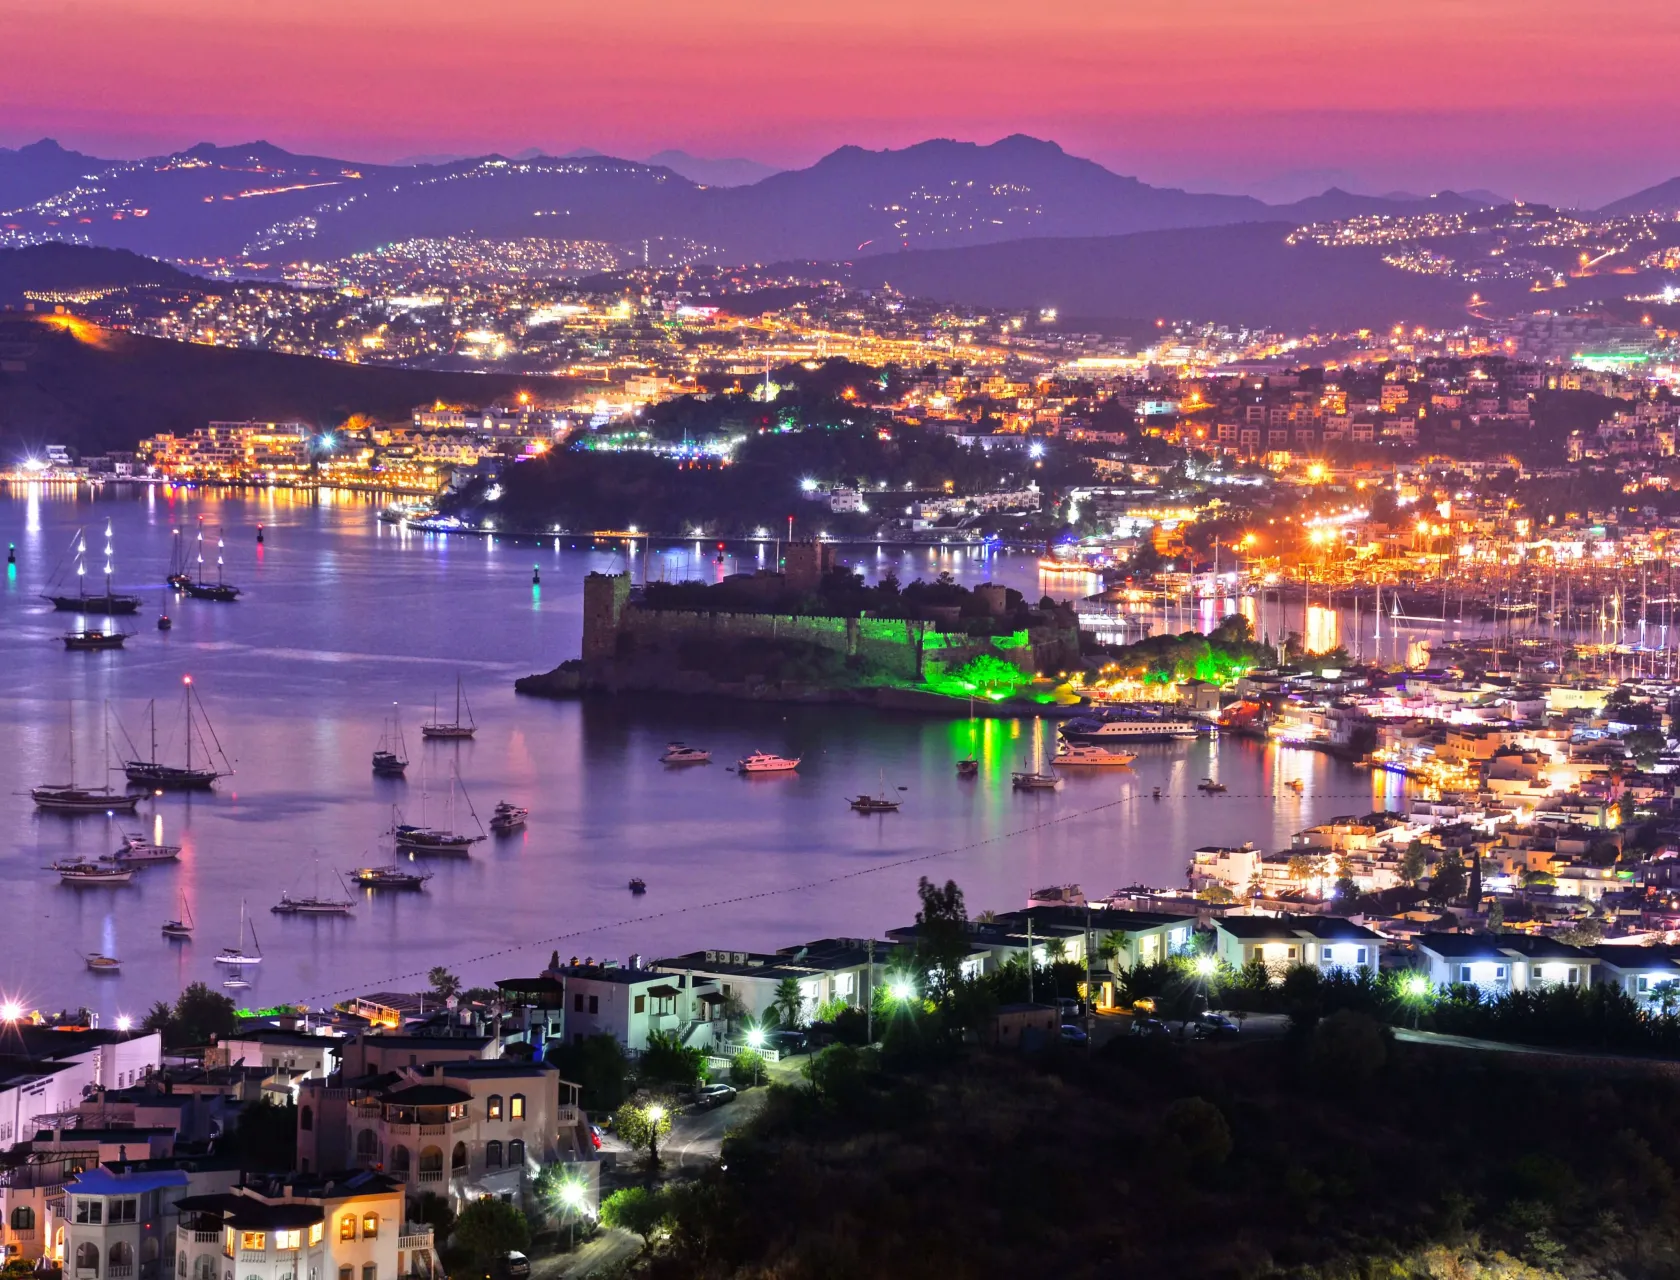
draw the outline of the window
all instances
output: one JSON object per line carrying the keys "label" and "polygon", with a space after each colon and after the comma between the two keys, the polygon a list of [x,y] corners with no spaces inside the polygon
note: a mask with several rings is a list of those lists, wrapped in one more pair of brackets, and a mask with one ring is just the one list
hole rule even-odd
{"label": "window", "polygon": [[19,1206],[13,1209],[11,1216],[11,1229],[15,1231],[33,1231],[35,1224],[34,1210],[28,1206]]}
{"label": "window", "polygon": [[1580,969],[1577,967],[1571,967],[1567,970],[1566,981],[1567,986],[1578,986],[1580,983]]}
{"label": "window", "polygon": [[339,1228],[339,1240],[344,1241],[350,1241],[356,1239],[356,1219],[354,1215],[347,1214],[341,1217]]}
{"label": "window", "polygon": [[134,1254],[132,1246],[126,1242],[119,1240],[109,1246],[107,1254],[107,1274],[113,1277],[128,1276],[132,1275],[134,1263]]}
{"label": "window", "polygon": [[410,1151],[406,1146],[399,1144],[392,1148],[389,1154],[389,1166],[393,1174],[406,1176],[410,1168]]}
{"label": "window", "polygon": [[369,1128],[358,1131],[356,1139],[356,1153],[359,1158],[373,1158],[377,1153],[377,1135],[373,1129]]}
{"label": "window", "polygon": [[1540,980],[1542,977],[1542,967],[1538,964],[1531,965],[1531,978],[1534,980]]}
{"label": "window", "polygon": [[110,1213],[108,1219],[109,1223],[131,1223],[137,1221],[137,1199],[132,1197],[112,1199],[110,1203]]}
{"label": "window", "polygon": [[258,1231],[246,1231],[240,1233],[239,1248],[243,1251],[265,1251],[267,1247],[266,1233]]}
{"label": "window", "polygon": [[456,1142],[451,1157],[451,1171],[456,1174],[463,1173],[468,1169],[468,1153],[464,1142]]}
{"label": "window", "polygon": [[99,1267],[100,1255],[98,1246],[90,1242],[83,1242],[77,1246],[75,1256],[75,1264],[78,1272],[88,1272],[97,1277],[99,1273]]}
{"label": "window", "polygon": [[1507,966],[1503,965],[1496,966],[1494,975],[1496,981],[1502,981],[1506,980],[1508,975]]}
{"label": "window", "polygon": [[103,1223],[103,1201],[99,1199],[79,1198],[75,1201],[75,1221],[79,1224],[90,1224],[97,1225]]}
{"label": "window", "polygon": [[179,1277],[186,1277],[188,1274],[188,1258],[186,1252],[182,1252],[178,1254],[177,1271]]}
{"label": "window", "polygon": [[574,1012],[584,1012],[584,995],[581,993],[575,993],[574,998]]}
{"label": "window", "polygon": [[1323,961],[1329,962],[1333,960],[1333,948],[1329,946],[1324,946],[1321,950],[1321,957]]}
{"label": "window", "polygon": [[1637,991],[1643,993],[1649,990],[1649,981],[1648,977],[1642,975],[1637,978],[1636,985]]}
{"label": "window", "polygon": [[292,1250],[300,1248],[302,1244],[302,1232],[298,1230],[284,1230],[275,1232],[275,1248],[283,1250]]}
{"label": "window", "polygon": [[362,1268],[362,1280],[377,1280],[377,1266],[373,1263],[365,1263]]}
{"label": "window", "polygon": [[644,994],[639,994],[634,997],[633,1011],[638,1014],[644,1013],[646,998]]}
{"label": "window", "polygon": [[1461,965],[1459,968],[1459,975],[1458,980],[1462,983],[1468,983],[1472,982],[1471,969],[1470,965]]}
{"label": "window", "polygon": [[348,1265],[341,1265],[338,1270],[338,1280],[354,1280],[354,1272],[352,1267]]}
{"label": "window", "polygon": [[525,1141],[515,1139],[508,1144],[508,1162],[510,1168],[522,1168],[525,1163]]}
{"label": "window", "polygon": [[503,1147],[501,1141],[493,1140],[486,1144],[485,1153],[486,1169],[501,1169],[503,1162]]}
{"label": "window", "polygon": [[525,1097],[520,1094],[513,1094],[510,1099],[510,1118],[514,1120],[522,1120],[525,1115]]}
{"label": "window", "polygon": [[1356,949],[1356,964],[1363,965],[1367,963],[1367,948],[1361,947]]}
{"label": "window", "polygon": [[598,1013],[599,1007],[599,997],[595,995],[590,995],[588,999],[588,1009],[589,1013],[594,1014]]}
{"label": "window", "polygon": [[235,1232],[233,1228],[229,1227],[224,1229],[223,1242],[223,1255],[231,1259],[234,1255],[235,1237]]}
{"label": "window", "polygon": [[503,1099],[501,1095],[489,1095],[486,1104],[486,1115],[488,1119],[501,1119],[503,1110]]}
{"label": "window", "polygon": [[312,1246],[322,1243],[324,1232],[324,1223],[316,1223],[309,1228],[308,1239],[308,1243]]}
{"label": "window", "polygon": [[313,1125],[313,1114],[312,1107],[306,1105],[300,1109],[299,1120],[299,1126],[301,1131],[312,1131]]}
{"label": "window", "polygon": [[375,1214],[370,1213],[365,1215],[362,1220],[362,1235],[364,1239],[377,1239],[379,1228],[379,1217]]}

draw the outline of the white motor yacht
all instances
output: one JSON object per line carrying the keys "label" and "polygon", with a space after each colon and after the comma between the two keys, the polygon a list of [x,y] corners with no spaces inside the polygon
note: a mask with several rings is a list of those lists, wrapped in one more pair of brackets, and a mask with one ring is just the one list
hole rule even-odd
{"label": "white motor yacht", "polygon": [[709,763],[711,759],[711,752],[678,742],[668,743],[666,750],[660,757],[661,764],[676,765]]}
{"label": "white motor yacht", "polygon": [[755,751],[739,761],[737,767],[741,774],[752,774],[786,772],[796,770],[800,763],[800,757],[788,758],[761,751]]}
{"label": "white motor yacht", "polygon": [[1093,744],[1069,743],[1063,745],[1054,758],[1056,767],[1127,767],[1136,759],[1136,754],[1122,751],[1110,751],[1101,746]]}

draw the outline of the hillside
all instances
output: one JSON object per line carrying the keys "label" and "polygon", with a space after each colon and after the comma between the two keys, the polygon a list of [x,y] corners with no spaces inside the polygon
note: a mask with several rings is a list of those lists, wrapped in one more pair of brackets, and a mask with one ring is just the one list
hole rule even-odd
{"label": "hillside", "polygon": [[1025,240],[981,247],[905,253],[855,262],[850,279],[859,286],[889,284],[905,293],[989,306],[1058,309],[1062,314],[1097,317],[1208,317],[1231,323],[1292,327],[1375,327],[1402,320],[1421,323],[1449,322],[1463,318],[1466,289],[1447,278],[1398,272],[1382,263],[1380,249],[1334,248],[1284,243],[1292,224],[1271,222],[1207,229],[1160,231],[1112,237]]}
{"label": "hillside", "polygon": [[106,169],[112,162],[65,149],[52,139],[42,139],[34,143],[15,149],[0,148],[0,212],[14,210],[74,187],[83,176]]}
{"label": "hillside", "polygon": [[132,448],[139,439],[162,431],[187,431],[215,420],[300,421],[321,428],[335,426],[353,413],[404,419],[415,405],[439,400],[479,405],[546,381],[494,375],[454,374],[346,364],[306,357],[177,343],[94,328],[80,322],[0,314],[0,457],[58,442],[87,453]]}
{"label": "hillside", "polygon": [[1623,216],[1647,212],[1671,214],[1680,211],[1680,176],[1640,191],[1606,205],[1598,212],[1614,216]]}
{"label": "hillside", "polygon": [[26,292],[65,291],[146,287],[188,289],[199,292],[215,291],[222,286],[161,262],[126,251],[55,243],[47,243],[19,249],[0,249],[0,305],[22,306]]}
{"label": "hillside", "polygon": [[698,185],[691,178],[748,180],[757,172],[739,164],[664,153],[647,163],[598,155],[438,158],[440,163],[388,167],[289,152],[262,141],[225,147],[202,144],[175,154],[129,162],[76,161],[75,200],[15,212],[3,228],[16,239],[59,238],[182,260],[319,261],[415,236],[561,236],[638,243],[644,238],[698,243],[713,260],[840,259],[895,251],[967,246],[1028,237],[1077,237],[1270,220],[1298,222],[1370,212],[1404,213],[1470,204],[1448,192],[1433,200],[1375,198],[1334,190],[1294,205],[1269,206],[1251,197],[1205,194],[1150,185],[1065,152],[1055,143],[1017,135],[986,145],[938,138],[893,151],[843,146],[808,168],[772,174],[744,185]]}

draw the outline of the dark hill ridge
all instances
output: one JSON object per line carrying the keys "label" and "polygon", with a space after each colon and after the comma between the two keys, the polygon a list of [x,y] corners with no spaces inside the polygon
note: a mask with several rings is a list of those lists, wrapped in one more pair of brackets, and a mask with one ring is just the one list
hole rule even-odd
{"label": "dark hill ridge", "polygon": [[1648,212],[1672,214],[1680,211],[1680,176],[1645,189],[1604,206],[1599,212],[1615,216],[1625,216]]}
{"label": "dark hill ridge", "polygon": [[16,215],[9,221],[21,235],[65,237],[177,259],[319,260],[422,234],[555,235],[635,242],[647,236],[692,240],[723,262],[843,258],[909,249],[957,247],[1028,237],[1101,235],[1268,220],[1308,221],[1365,212],[1403,213],[1442,207],[1450,193],[1433,200],[1389,200],[1334,191],[1291,206],[1269,206],[1250,197],[1206,194],[1153,186],[1070,154],[1054,143],[1017,134],[987,145],[938,138],[893,151],[844,146],[806,169],[777,173],[749,185],[701,188],[674,168],[599,155],[480,157],[436,164],[385,166],[291,153],[262,141],[226,147],[203,143],[175,155],[101,164],[72,221],[51,210]]}
{"label": "dark hill ridge", "polygon": [[457,374],[349,364],[308,357],[171,342],[42,317],[0,313],[0,457],[49,443],[64,443],[84,452],[130,449],[142,438],[165,431],[186,432],[216,420],[300,421],[321,428],[337,425],[354,412],[387,419],[406,418],[415,406],[441,400],[478,405],[534,388],[560,390],[558,380],[497,375]]}
{"label": "dark hill ridge", "polygon": [[105,288],[162,287],[188,289],[200,292],[219,290],[219,284],[189,274],[167,264],[126,251],[55,243],[47,243],[19,249],[0,251],[0,305],[22,306],[26,291],[42,292]]}
{"label": "dark hill ridge", "polygon": [[52,139],[43,139],[14,150],[0,147],[0,213],[17,209],[75,187],[83,176],[101,171],[113,162],[65,149]]}

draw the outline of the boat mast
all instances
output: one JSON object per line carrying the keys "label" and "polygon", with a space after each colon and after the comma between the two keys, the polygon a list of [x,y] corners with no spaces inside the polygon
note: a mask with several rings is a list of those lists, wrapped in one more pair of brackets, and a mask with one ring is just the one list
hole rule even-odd
{"label": "boat mast", "polygon": [[191,771],[191,749],[193,730],[192,705],[192,677],[188,675],[183,678],[185,689],[186,715],[186,768]]}
{"label": "boat mast", "polygon": [[148,703],[150,726],[150,763],[157,765],[156,729],[155,720],[155,698]]}

